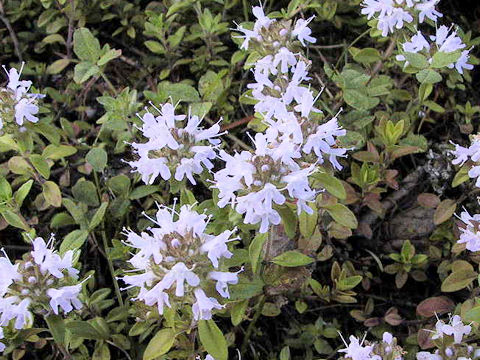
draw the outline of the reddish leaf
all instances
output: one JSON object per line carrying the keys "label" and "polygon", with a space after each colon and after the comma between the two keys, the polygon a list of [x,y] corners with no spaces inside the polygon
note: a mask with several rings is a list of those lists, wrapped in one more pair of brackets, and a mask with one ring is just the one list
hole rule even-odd
{"label": "reddish leaf", "polygon": [[447,313],[453,310],[455,306],[454,302],[447,297],[443,296],[437,297],[431,297],[424,300],[417,306],[416,311],[418,315],[425,317],[432,317],[436,314],[440,314]]}
{"label": "reddish leaf", "polygon": [[435,208],[439,205],[440,201],[440,199],[437,195],[429,193],[423,193],[419,195],[418,194],[417,200],[420,205],[427,208]]}

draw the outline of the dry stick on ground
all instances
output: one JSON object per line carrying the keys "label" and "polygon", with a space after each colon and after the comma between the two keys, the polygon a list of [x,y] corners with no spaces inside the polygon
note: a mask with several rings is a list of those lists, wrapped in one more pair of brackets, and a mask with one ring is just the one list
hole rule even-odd
{"label": "dry stick on ground", "polygon": [[21,63],[23,60],[22,55],[20,49],[17,36],[6,15],[4,11],[3,3],[4,2],[0,1],[0,20],[4,23],[8,30],[13,44],[15,53],[20,61]]}

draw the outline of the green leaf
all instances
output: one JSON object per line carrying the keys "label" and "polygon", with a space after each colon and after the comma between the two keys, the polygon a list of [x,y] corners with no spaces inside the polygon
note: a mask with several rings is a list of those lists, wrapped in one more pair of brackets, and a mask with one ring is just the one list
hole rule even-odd
{"label": "green leaf", "polygon": [[358,285],[362,280],[362,276],[358,275],[354,275],[356,276],[351,276],[341,280],[337,282],[336,288],[341,291],[346,291],[351,289]]}
{"label": "green leaf", "polygon": [[466,312],[463,320],[466,322],[475,322],[479,323],[480,321],[480,306],[476,306]]}
{"label": "green leaf", "polygon": [[51,75],[60,73],[63,70],[70,64],[71,60],[69,59],[60,59],[53,62],[53,63],[48,66],[46,70],[47,74],[51,74]]}
{"label": "green leaf", "polygon": [[85,321],[77,320],[74,320],[67,322],[66,327],[74,337],[80,337],[85,339],[98,340],[106,340],[101,333],[94,328],[91,324]]}
{"label": "green leaf", "polygon": [[443,68],[448,66],[454,63],[458,60],[461,55],[461,51],[457,51],[455,52],[446,53],[444,52],[437,52],[433,57],[431,66],[434,68]]}
{"label": "green leaf", "polygon": [[42,152],[42,156],[47,159],[58,160],[72,155],[76,153],[77,149],[73,146],[65,145],[55,145],[51,144],[46,147]]}
{"label": "green leaf", "polygon": [[49,330],[57,344],[64,345],[66,344],[65,340],[66,330],[65,322],[63,318],[61,316],[52,314],[44,318],[48,326]]}
{"label": "green leaf", "polygon": [[318,219],[318,212],[316,207],[314,203],[308,205],[312,208],[313,212],[312,214],[308,214],[307,212],[303,211],[302,212],[299,216],[299,226],[301,235],[305,237],[307,240],[312,237],[312,236],[317,225]]}
{"label": "green leaf", "polygon": [[295,238],[298,221],[296,214],[288,205],[283,205],[285,206],[280,206],[276,209],[280,215],[282,219],[282,224],[284,228],[286,235],[291,239]]}
{"label": "green leaf", "polygon": [[272,262],[278,265],[285,267],[295,267],[308,265],[316,261],[312,258],[299,252],[299,251],[292,250],[284,253],[272,259]]}
{"label": "green leaf", "polygon": [[428,68],[430,64],[429,63],[426,57],[418,53],[405,52],[404,54],[403,54],[410,65],[418,69],[424,69]]}
{"label": "green leaf", "polygon": [[455,200],[449,199],[444,199],[438,206],[435,211],[433,219],[435,225],[439,225],[448,220],[452,217],[455,212],[457,205]]}
{"label": "green leaf", "polygon": [[442,283],[441,288],[441,292],[453,292],[458,291],[466,287],[472,283],[476,279],[478,274],[475,271],[467,269],[460,269],[462,270],[452,272]]}
{"label": "green leaf", "polygon": [[62,202],[62,197],[60,189],[57,184],[51,181],[46,181],[42,186],[43,191],[43,195],[47,203],[55,207],[60,207]]}
{"label": "green leaf", "polygon": [[331,205],[325,207],[325,208],[332,218],[338,223],[342,225],[351,229],[357,228],[358,224],[357,220],[355,216],[345,205],[341,204],[337,204]]}
{"label": "green leaf", "polygon": [[71,250],[75,251],[81,248],[85,242],[88,236],[88,231],[86,230],[74,230],[68,234],[64,237],[59,249],[59,250],[61,254],[65,254],[67,251]]}
{"label": "green leaf", "polygon": [[30,191],[33,184],[33,180],[30,180],[25,183],[15,192],[14,196],[15,202],[19,209],[22,205],[26,197]]}
{"label": "green leaf", "polygon": [[375,62],[381,60],[381,56],[379,51],[377,49],[371,48],[364,48],[357,52],[353,57],[355,61],[363,64],[367,64]]}
{"label": "green leaf", "polygon": [[43,178],[48,179],[50,175],[50,168],[47,161],[40,155],[36,154],[32,154],[29,158],[34,167]]}
{"label": "green leaf", "polygon": [[423,84],[433,84],[442,81],[442,77],[440,74],[435,71],[431,69],[425,69],[416,74],[416,77],[419,82]]}
{"label": "green leaf", "polygon": [[248,299],[246,300],[240,301],[233,303],[233,304],[230,311],[232,325],[236,326],[240,324],[242,322],[245,315],[246,310],[248,307],[249,300]]}
{"label": "green leaf", "polygon": [[7,209],[5,209],[0,211],[0,213],[8,224],[15,227],[28,231],[29,229],[28,225],[24,222],[20,216],[12,211]]}
{"label": "green leaf", "polygon": [[175,331],[171,328],[166,328],[158,331],[150,341],[147,346],[143,355],[143,360],[152,360],[158,358],[159,356],[167,353],[173,345],[176,337]]}
{"label": "green leaf", "polygon": [[0,201],[7,201],[11,199],[12,197],[12,189],[10,183],[4,177],[0,177]]}
{"label": "green leaf", "polygon": [[268,233],[260,234],[262,233],[257,233],[257,234],[252,241],[249,246],[249,256],[252,268],[252,273],[256,274],[260,264],[262,260],[262,252],[264,244],[268,237]]}
{"label": "green leaf", "polygon": [[199,335],[200,340],[206,351],[216,360],[228,360],[228,346],[225,338],[223,334],[213,320],[200,320],[198,325]]}
{"label": "green leaf", "polygon": [[325,173],[315,172],[317,173],[312,174],[313,183],[313,187],[318,188],[320,187],[325,189],[331,194],[339,199],[343,200],[346,199],[346,192],[344,187],[341,181],[335,177],[329,174]]}
{"label": "green leaf", "polygon": [[72,193],[75,198],[79,201],[90,206],[94,206],[95,207],[99,206],[99,201],[96,188],[92,182],[88,181],[78,181],[72,188]]}
{"label": "green leaf", "polygon": [[145,197],[154,193],[158,191],[159,190],[159,186],[153,185],[143,185],[134,189],[131,193],[129,197],[130,200],[136,200]]}
{"label": "green leaf", "polygon": [[93,63],[89,62],[82,62],[78,64],[77,64],[74,69],[74,81],[79,84],[80,84],[88,80],[90,77],[98,75],[100,71],[99,67]]}
{"label": "green leaf", "polygon": [[102,66],[109,62],[110,61],[121,56],[122,52],[121,50],[111,49],[110,50],[105,53],[105,54],[101,56],[97,63],[98,66]]}
{"label": "green leaf", "polygon": [[75,31],[73,37],[74,52],[78,57],[79,59],[93,63],[97,61],[100,55],[101,50],[99,41],[92,34],[89,29],[85,28],[80,28]]}
{"label": "green leaf", "polygon": [[85,158],[87,162],[91,165],[95,171],[99,172],[103,171],[107,164],[108,158],[107,154],[105,150],[101,148],[92,148],[87,154]]}
{"label": "green leaf", "polygon": [[100,224],[104,217],[108,206],[108,202],[103,202],[99,208],[97,210],[91,220],[89,226],[89,230],[91,231],[95,228]]}
{"label": "green leaf", "polygon": [[471,178],[470,177],[468,174],[469,170],[470,170],[468,165],[463,165],[465,166],[462,166],[455,176],[452,182],[452,187],[454,187],[454,188],[467,181]]}

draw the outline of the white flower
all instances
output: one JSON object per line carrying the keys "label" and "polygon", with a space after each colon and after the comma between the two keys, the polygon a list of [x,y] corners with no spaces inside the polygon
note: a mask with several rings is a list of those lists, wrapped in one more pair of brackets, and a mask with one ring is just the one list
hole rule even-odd
{"label": "white flower", "polygon": [[49,303],[54,313],[58,315],[59,311],[59,306],[65,313],[69,313],[74,308],[78,310],[82,308],[82,304],[78,297],[81,290],[82,284],[77,284],[72,286],[67,286],[61,287],[57,289],[53,288],[47,290],[47,295],[51,298]]}
{"label": "white flower", "polygon": [[423,2],[416,4],[416,9],[420,11],[419,15],[419,19],[420,23],[424,22],[425,18],[428,18],[433,21],[436,22],[438,18],[444,17],[443,16],[443,14],[436,10],[435,6],[439,3],[440,0],[427,0]]}
{"label": "white flower", "polygon": [[465,224],[465,228],[461,228],[461,232],[460,239],[456,242],[466,244],[466,249],[473,252],[480,251],[480,214],[476,214],[472,217],[467,211],[463,211],[460,216],[461,221]]}
{"label": "white flower", "polygon": [[428,352],[422,351],[417,353],[416,358],[418,360],[442,360],[443,358],[443,357],[437,354],[432,354]]}
{"label": "white flower", "polygon": [[212,297],[208,297],[202,289],[198,288],[194,290],[194,293],[196,300],[192,307],[192,310],[195,320],[210,320],[212,317],[211,311],[214,309],[222,309],[224,306],[220,304],[216,299]]}
{"label": "white flower", "polygon": [[[34,123],[38,122],[38,117],[34,116],[40,111],[36,101],[39,98],[44,96],[40,94],[32,94],[28,93],[32,83],[31,81],[20,80],[20,76],[24,66],[23,62],[19,72],[12,67],[8,72],[4,65],[3,67],[7,75],[9,80],[6,88],[11,91],[13,99],[15,102],[14,108],[15,112],[15,120],[18,125],[23,125],[25,120]],[[2,121],[0,121],[0,129],[4,125]]]}
{"label": "white flower", "polygon": [[[218,235],[211,235],[205,232],[210,217],[204,214],[200,214],[193,210],[193,205],[183,205],[179,212],[163,207],[158,210],[155,218],[149,218],[156,226],[147,228],[147,232],[137,235],[131,231],[124,231],[127,236],[126,244],[136,249],[137,253],[133,255],[129,261],[136,273],[126,275],[121,279],[128,285],[125,289],[140,288],[135,300],[143,301],[148,306],[157,306],[159,313],[163,314],[165,305],[171,307],[170,301],[179,301],[183,304],[186,300],[190,302],[194,294],[198,302],[192,305],[193,311],[205,314],[216,306],[207,309],[207,301],[202,296],[203,292],[196,295],[199,289],[204,286],[205,282],[214,280],[208,274],[212,273],[214,268],[218,268],[220,259],[229,258],[234,254],[227,248],[227,243],[237,239],[230,236],[237,230],[226,230]],[[230,273],[226,272],[224,276],[229,277],[227,282],[232,284]],[[232,274],[237,277],[237,272]],[[171,298],[172,293],[176,296]]]}
{"label": "white flower", "polygon": [[388,332],[384,332],[382,337],[382,341],[390,345],[392,344],[393,340],[393,336],[392,334]]}
{"label": "white flower", "polygon": [[280,66],[280,71],[283,73],[287,73],[290,67],[291,67],[297,63],[297,59],[295,55],[290,50],[285,47],[282,47],[275,56],[273,62],[273,64],[276,68],[279,64]]}
{"label": "white flower", "polygon": [[313,151],[317,156],[320,164],[324,163],[323,157],[327,155],[329,156],[329,162],[337,169],[341,171],[342,167],[338,162],[336,158],[339,157],[345,157],[347,149],[333,147],[336,145],[336,137],[342,136],[346,135],[346,130],[342,129],[342,127],[338,125],[338,119],[335,117],[323,124],[317,127],[316,132],[312,134],[308,137],[303,149],[306,154],[309,154]]}
{"label": "white flower", "polygon": [[281,179],[287,184],[286,188],[290,196],[290,197],[298,199],[297,204],[297,210],[299,215],[303,210],[309,214],[313,214],[313,210],[308,206],[308,202],[314,201],[316,192],[311,189],[309,185],[308,177],[312,174],[314,170],[313,164],[312,166],[292,172],[285,176]]}
{"label": "white flower", "polygon": [[471,70],[475,67],[473,65],[468,63],[468,62],[470,58],[469,53],[470,55],[470,50],[464,50],[455,64],[451,64],[447,67],[452,68],[456,67],[455,68],[460,74],[464,74],[464,69]]}
{"label": "white flower", "polygon": [[349,358],[353,360],[371,360],[371,354],[373,350],[373,346],[364,346],[360,343],[359,339],[352,335],[349,338],[350,342],[349,344],[345,343],[347,347],[344,349],[338,350],[338,352],[345,353],[344,357]]}
{"label": "white flower", "polygon": [[439,47],[438,51],[448,53],[454,52],[461,49],[465,48],[466,46],[462,41],[460,37],[458,37],[456,31],[452,31],[450,34],[450,30],[447,26],[443,25],[437,29],[436,35],[430,36],[431,40],[435,42]]}
{"label": "white flower", "polygon": [[249,194],[237,198],[237,202],[236,211],[241,214],[245,214],[244,222],[247,224],[254,224],[261,223],[259,231],[262,233],[266,233],[270,224],[277,225],[280,223],[281,219],[277,211],[273,208],[273,204],[281,205],[285,203],[285,197],[272,183],[266,183],[262,189],[256,192],[250,192]]}
{"label": "white flower", "polygon": [[154,287],[149,290],[148,291],[145,287],[141,287],[138,296],[134,300],[139,300],[144,301],[145,304],[149,306],[154,306],[156,303],[159,314],[162,315],[164,310],[164,306],[166,305],[169,307],[171,307],[168,294],[164,292],[162,284],[158,283]]}
{"label": "white flower", "polygon": [[480,144],[480,140],[478,136],[473,139],[473,140],[469,148],[465,147],[455,144],[455,149],[450,153],[456,157],[451,161],[455,165],[464,165],[468,161],[472,161],[474,164],[469,170],[468,174],[470,178],[475,179],[476,177],[476,186],[480,188],[480,163]]}
{"label": "white flower", "polygon": [[292,33],[293,36],[296,36],[303,46],[306,46],[305,42],[315,43],[316,41],[315,37],[310,36],[312,32],[310,28],[308,28],[308,24],[313,20],[315,16],[313,16],[306,20],[302,19],[298,19],[295,24],[295,27]]}
{"label": "white flower", "polygon": [[0,298],[0,326],[6,326],[11,320],[15,319],[14,325],[15,329],[21,329],[33,321],[33,317],[29,309],[31,301],[28,297],[22,300],[15,296],[11,296],[4,298]]}
{"label": "white flower", "polygon": [[[204,169],[210,170],[214,167],[212,161],[216,156],[215,150],[220,141],[216,138],[221,135],[219,123],[215,124],[206,130],[200,126],[201,119],[194,115],[175,115],[173,106],[167,102],[158,109],[159,116],[155,116],[148,112],[141,117],[142,123],[141,132],[149,140],[145,143],[132,143],[131,145],[138,159],[127,163],[142,175],[142,180],[148,184],[152,184],[158,176],[165,180],[170,180],[173,171],[176,180],[181,181],[186,178],[195,185],[194,175],[202,173]],[[186,127],[178,127],[177,122],[187,119]]]}
{"label": "white flower", "polygon": [[454,337],[454,343],[458,344],[462,342],[463,336],[470,334],[471,330],[471,325],[464,325],[462,320],[460,316],[456,315],[450,319],[449,324],[443,325],[442,330],[444,334],[449,335]]}
{"label": "white flower", "polygon": [[64,277],[63,271],[66,269],[70,277],[77,278],[78,270],[73,267],[73,251],[67,251],[62,257],[50,248],[49,245],[53,246],[54,239],[53,235],[48,243],[45,243],[44,238],[38,237],[32,241],[34,249],[31,253],[36,264],[40,266],[40,271],[44,274],[49,273],[59,279]]}
{"label": "white flower", "polygon": [[[370,19],[375,16],[378,20],[377,28],[382,31],[382,36],[386,37],[389,33],[393,33],[395,28],[400,29],[403,27],[405,22],[409,23],[413,22],[414,18],[408,10],[401,7],[396,7],[393,0],[364,0],[362,4],[363,8],[361,13],[368,16],[366,17]],[[407,8],[409,7],[407,2]]]}
{"label": "white flower", "polygon": [[214,268],[218,268],[219,264],[219,259],[223,257],[227,258],[231,258],[234,254],[228,250],[227,243],[239,239],[237,238],[230,238],[236,230],[235,228],[233,231],[227,230],[216,236],[213,236],[202,245],[201,251],[206,253],[212,264]]}
{"label": "white flower", "polygon": [[237,284],[239,279],[238,278],[238,273],[244,270],[243,269],[235,273],[227,272],[211,271],[208,275],[209,278],[217,281],[216,286],[217,291],[222,297],[226,298],[230,298],[230,296],[228,288],[228,284]]}
{"label": "white flower", "polygon": [[[0,339],[3,339],[4,337],[3,329],[0,325]],[[0,352],[3,352],[5,348],[5,343],[4,345],[1,341],[0,344]]]}
{"label": "white flower", "polygon": [[[420,31],[418,31],[417,34],[412,36],[411,40],[402,44],[402,47],[404,52],[413,53],[417,53],[425,49],[425,50],[429,51],[430,50],[430,46],[429,42],[428,42]],[[406,59],[404,55],[401,54],[396,56],[397,61],[405,61]],[[406,66],[409,64],[407,60],[404,65]]]}
{"label": "white flower", "polygon": [[38,122],[38,117],[35,116],[39,110],[38,106],[34,102],[33,104],[33,99],[26,98],[20,99],[15,106],[15,120],[18,125],[23,125],[25,119],[30,122],[34,123]]}
{"label": "white flower", "polygon": [[257,32],[261,30],[263,28],[267,28],[276,20],[268,18],[265,14],[262,6],[256,6],[252,8],[252,12],[253,14],[257,19],[254,26],[254,30]]}
{"label": "white flower", "polygon": [[161,288],[164,290],[168,289],[175,283],[176,288],[175,295],[179,297],[183,297],[185,293],[185,281],[189,286],[195,287],[199,285],[200,279],[192,270],[187,268],[187,266],[182,262],[177,263],[170,269],[159,283]]}
{"label": "white flower", "polygon": [[21,276],[18,272],[18,268],[19,264],[12,264],[8,258],[5,252],[5,257],[0,257],[0,272],[3,276],[0,276],[0,297],[4,295],[7,291],[8,287],[15,281],[21,280]]}

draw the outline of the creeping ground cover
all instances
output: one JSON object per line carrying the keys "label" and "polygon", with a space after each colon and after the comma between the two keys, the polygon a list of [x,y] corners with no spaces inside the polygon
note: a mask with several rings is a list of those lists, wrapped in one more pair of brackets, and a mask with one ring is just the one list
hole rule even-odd
{"label": "creeping ground cover", "polygon": [[480,96],[478,90],[480,4],[473,0],[304,0],[252,2],[243,0],[0,0],[0,62],[4,71],[0,81],[0,359],[137,360],[454,360],[480,360]]}

